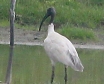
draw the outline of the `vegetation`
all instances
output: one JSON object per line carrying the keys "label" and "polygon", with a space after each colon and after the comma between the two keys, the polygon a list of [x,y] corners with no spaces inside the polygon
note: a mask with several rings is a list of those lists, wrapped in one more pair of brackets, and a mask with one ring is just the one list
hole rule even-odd
{"label": "vegetation", "polygon": [[[43,47],[39,46],[18,46],[16,45],[15,47],[13,59],[13,71],[12,84],[50,84],[51,67],[51,63],[44,50]],[[76,72],[69,67],[68,70],[68,84],[70,83],[71,84],[103,84],[104,82],[103,77],[104,79],[104,68],[103,64],[104,54],[104,50],[97,50],[77,49],[80,58],[84,66],[85,67],[84,72]],[[7,64],[9,52],[9,45],[0,45],[0,81],[4,81],[6,73]],[[55,77],[54,84],[64,84],[64,65],[60,63],[57,63],[55,73],[56,74]]]}
{"label": "vegetation", "polygon": [[62,25],[62,28],[58,30],[60,33],[70,39],[74,39],[79,40],[79,39],[84,40],[98,40],[95,38],[95,34],[92,30],[84,28],[72,27],[71,27],[64,25],[64,28]]}
{"label": "vegetation", "polygon": [[[34,0],[28,1],[30,0],[17,0],[16,9],[16,23],[20,25],[39,25],[40,22],[45,13],[47,8],[53,6],[55,7],[57,12],[56,17],[54,23],[57,25],[55,26],[60,26],[67,25],[70,29],[70,27],[74,27],[73,29],[77,27],[78,27],[79,31],[78,29],[79,32],[81,27],[91,29],[99,28],[103,26],[104,26],[104,0],[63,0]],[[10,5],[9,0],[2,0],[2,2],[0,4],[0,27],[3,23],[2,22],[9,20],[9,7]],[[95,37],[94,33],[92,33]],[[6,25],[5,23],[4,25]],[[65,29],[67,30],[69,29]],[[90,29],[89,31],[91,31]],[[68,32],[70,31],[66,31]],[[93,39],[92,37],[91,39]]]}
{"label": "vegetation", "polygon": [[[55,21],[56,24],[65,24],[67,23],[79,26],[90,27],[90,28],[94,28],[98,26],[103,23],[104,19],[104,11],[103,9],[104,5],[104,1],[102,0],[64,0],[66,1],[60,0],[31,0],[33,1],[25,0],[17,0],[16,9],[16,16],[17,16],[16,20],[18,23],[25,24],[38,24],[46,11],[47,8],[53,6],[56,8],[57,13]],[[3,0],[1,4],[0,2],[0,19],[3,20],[8,18],[9,19],[8,15],[9,13],[9,1]]]}

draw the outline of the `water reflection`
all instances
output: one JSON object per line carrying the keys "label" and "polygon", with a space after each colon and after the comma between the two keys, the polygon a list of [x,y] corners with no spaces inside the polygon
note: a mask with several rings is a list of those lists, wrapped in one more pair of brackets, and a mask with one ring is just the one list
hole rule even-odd
{"label": "water reflection", "polygon": [[[51,68],[51,63],[44,50],[42,46],[15,46],[13,62],[13,73],[12,84],[50,84]],[[68,70],[68,84],[103,84],[104,82],[104,65],[103,67],[104,59],[104,50],[81,49],[77,49],[79,56],[85,68],[84,67],[84,72],[76,72],[69,67]],[[0,47],[0,50],[2,53],[0,55],[0,77],[1,81],[5,81],[4,80],[6,69],[7,64],[6,62],[8,58],[7,59],[8,54],[8,46],[0,46],[2,49]],[[56,66],[54,83],[52,84],[64,84],[64,68],[63,64],[59,63],[57,63]],[[6,51],[7,53],[5,53]],[[5,52],[4,51],[5,49]]]}

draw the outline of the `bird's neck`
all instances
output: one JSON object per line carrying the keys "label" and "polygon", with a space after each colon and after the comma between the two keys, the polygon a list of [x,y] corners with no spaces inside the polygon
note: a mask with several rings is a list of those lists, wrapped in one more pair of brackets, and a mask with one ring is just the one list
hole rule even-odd
{"label": "bird's neck", "polygon": [[52,22],[48,27],[48,34],[54,32],[54,26]]}

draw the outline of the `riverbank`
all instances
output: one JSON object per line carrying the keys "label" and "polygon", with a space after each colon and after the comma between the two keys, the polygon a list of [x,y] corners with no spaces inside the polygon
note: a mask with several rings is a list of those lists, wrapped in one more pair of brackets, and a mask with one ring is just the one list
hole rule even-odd
{"label": "riverbank", "polygon": [[[39,32],[35,30],[28,30],[17,28],[15,28],[14,31],[15,37],[14,35],[14,40],[16,45],[33,45],[31,46],[38,45],[42,45],[44,40],[46,36],[46,32],[45,31],[43,32],[44,31]],[[104,37],[101,33],[100,35],[100,31],[98,32],[96,32],[98,37],[99,37],[100,40],[95,42],[95,41],[84,42],[82,41],[77,41],[71,40],[75,47],[78,48],[83,48],[98,49],[104,49]],[[10,32],[9,27],[3,27],[5,28],[0,28],[0,44],[9,44]]]}

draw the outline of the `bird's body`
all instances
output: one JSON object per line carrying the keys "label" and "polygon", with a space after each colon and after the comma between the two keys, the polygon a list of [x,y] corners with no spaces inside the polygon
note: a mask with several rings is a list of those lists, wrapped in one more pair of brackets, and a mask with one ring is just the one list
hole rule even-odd
{"label": "bird's body", "polygon": [[52,22],[48,27],[48,34],[45,40],[44,41],[44,46],[45,50],[49,57],[51,61],[53,66],[55,66],[55,64],[57,61],[62,63],[67,66],[72,66],[70,67],[76,71],[81,71],[82,72],[83,71],[83,67],[79,58],[76,50],[71,42],[65,37],[54,31],[54,26]]}
{"label": "bird's body", "polygon": [[60,62],[64,64],[65,66],[65,75],[64,80],[65,78],[65,84],[67,83],[67,66],[69,66],[76,71],[78,71],[82,72],[84,68],[79,58],[76,50],[72,43],[65,37],[54,31],[54,27],[53,23],[54,17],[56,13],[55,9],[54,8],[53,6],[52,8],[48,8],[47,11],[47,12],[43,18],[40,25],[39,30],[40,32],[41,28],[41,27],[46,18],[50,17],[49,16],[51,17],[50,22],[48,28],[48,34],[45,40],[44,41],[44,48],[50,59],[52,64],[52,71],[51,80],[51,84],[53,83],[54,75],[54,71],[55,67],[54,67],[56,62]]}

